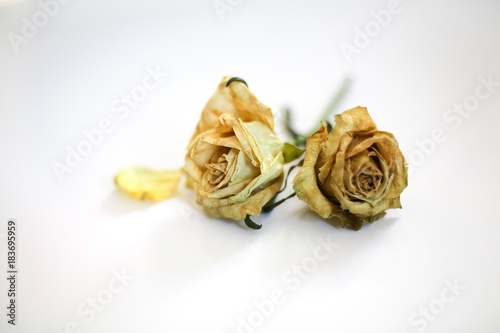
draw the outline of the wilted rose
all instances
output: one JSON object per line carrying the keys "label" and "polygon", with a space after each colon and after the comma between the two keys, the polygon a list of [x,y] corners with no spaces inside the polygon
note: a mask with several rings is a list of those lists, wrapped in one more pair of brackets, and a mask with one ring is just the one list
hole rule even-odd
{"label": "wilted rose", "polygon": [[221,217],[242,220],[248,215],[259,215],[263,206],[270,200],[279,189],[283,176],[283,145],[274,132],[274,119],[270,108],[259,101],[243,82],[235,81],[227,85],[231,77],[224,77],[217,89],[204,108],[199,122],[189,144],[184,169],[187,176],[187,185],[195,191],[197,200],[213,217]]}
{"label": "wilted rose", "polygon": [[399,148],[396,140],[391,133],[378,131],[366,108],[357,107],[335,116],[335,125],[329,135],[326,123],[322,122],[322,126],[315,132],[307,138],[306,150],[304,164],[294,180],[294,188],[299,198],[307,203],[311,209],[324,218],[339,217],[342,222],[342,226],[358,230],[363,224],[372,222],[385,215],[386,210],[392,208],[401,208],[400,195],[407,185],[407,164]]}

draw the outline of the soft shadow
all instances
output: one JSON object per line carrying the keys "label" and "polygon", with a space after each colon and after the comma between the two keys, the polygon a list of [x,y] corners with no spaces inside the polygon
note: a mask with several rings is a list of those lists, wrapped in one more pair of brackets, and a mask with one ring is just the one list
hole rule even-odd
{"label": "soft shadow", "polygon": [[[219,223],[221,222],[232,225],[240,229],[247,230],[253,230],[247,226],[246,225],[244,220],[239,220],[237,221],[232,219],[224,218],[214,218],[210,216],[206,211],[204,214],[206,218],[212,221],[214,221],[214,223]],[[252,219],[255,223],[260,224],[264,227],[266,223],[266,218],[265,218],[267,214],[263,214],[259,216],[253,216],[251,217]]]}
{"label": "soft shadow", "polygon": [[397,217],[383,217],[379,219],[378,222],[383,222],[383,224],[387,227],[388,227],[397,222],[399,218]]}
{"label": "soft shadow", "polygon": [[342,221],[337,217],[333,217],[329,219],[323,219],[324,221],[325,222],[330,225],[336,229],[342,229]]}
{"label": "soft shadow", "polygon": [[[336,229],[342,229],[342,223],[339,217],[334,217],[327,219],[321,218],[317,213],[311,210],[307,207],[305,207],[300,209],[296,210],[295,214],[305,221],[316,221],[320,220],[328,224]],[[366,224],[362,226],[360,230],[365,229],[370,229],[373,224],[377,224],[379,228],[386,228],[394,224],[398,219],[397,217],[387,217],[385,216],[371,223]],[[346,229],[349,230],[356,231],[351,229]]]}
{"label": "soft shadow", "polygon": [[[237,221],[229,219],[220,219],[223,221],[227,223],[233,224],[234,225],[241,229],[247,230],[250,229],[245,223],[244,220]],[[252,219],[252,220],[257,223],[259,224],[263,224],[255,220],[255,218]]]}
{"label": "soft shadow", "polygon": [[[278,215],[280,211],[273,211],[265,213],[263,212],[258,216],[251,216],[251,220],[257,224],[262,225],[262,228],[268,227],[277,220]],[[228,220],[228,222],[235,224],[239,227],[246,230],[254,230],[246,226],[245,220],[236,221],[232,220]],[[256,229],[259,230],[261,229]]]}
{"label": "soft shadow", "polygon": [[336,229],[342,229],[342,223],[340,219],[336,217],[335,217],[328,219],[321,218],[318,214],[307,207],[304,207],[299,210],[296,211],[296,214],[302,219],[308,221],[322,221],[330,225]]}
{"label": "soft shadow", "polygon": [[213,223],[222,223],[234,225],[244,229],[248,229],[243,221],[236,221],[231,219],[221,218],[213,218],[208,212],[196,202],[196,196],[193,191],[188,191],[184,190],[182,191],[177,191],[172,198],[176,198],[182,202],[181,204],[188,212],[184,218],[191,218],[191,216],[196,216],[205,218]]}
{"label": "soft shadow", "polygon": [[102,210],[106,213],[110,215],[116,216],[120,216],[129,214],[133,212],[141,211],[145,211],[155,205],[159,204],[158,202],[148,201],[146,200],[142,201],[138,201],[130,197],[118,189],[116,189],[110,193],[110,195],[102,202]]}

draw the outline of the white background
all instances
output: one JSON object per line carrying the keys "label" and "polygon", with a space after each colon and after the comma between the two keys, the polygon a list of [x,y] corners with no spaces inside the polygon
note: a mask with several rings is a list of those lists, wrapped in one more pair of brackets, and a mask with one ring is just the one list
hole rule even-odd
{"label": "white background", "polygon": [[[399,12],[348,61],[341,50],[342,43],[354,44],[356,32],[376,22],[371,14],[388,8],[388,1],[233,1],[232,9],[219,16],[211,0],[177,1],[71,0],[15,52],[8,33],[22,34],[25,16],[30,22],[42,9],[36,1],[10,1],[0,5],[0,277],[0,332],[263,332],[500,332],[500,279],[499,159],[500,89],[499,85],[471,111],[450,122],[450,108],[473,99],[481,77],[500,83],[500,4],[496,1],[459,1],[401,0]],[[224,75],[243,76],[256,96],[278,114],[288,105],[295,111],[294,123],[303,132],[317,125],[319,114],[346,75],[354,81],[338,112],[359,105],[367,107],[379,129],[394,133],[406,158],[413,164],[408,188],[402,194],[403,209],[389,211],[386,217],[356,232],[338,228],[309,211],[306,204],[294,198],[267,215],[254,219],[264,225],[260,231],[248,230],[243,224],[209,218],[193,201],[195,194],[181,186],[175,197],[161,203],[135,202],[117,190],[112,180],[118,170],[134,164],[169,170],[182,167],[186,146],[203,107]],[[18,289],[16,327],[7,324],[6,229],[9,218],[18,223]],[[51,164],[65,162],[68,147],[74,149],[86,138],[82,132],[97,128],[104,117],[114,122],[113,130],[60,182]],[[113,112],[113,104],[140,84],[150,68],[157,67],[170,75],[124,118]],[[329,239],[337,244],[326,260],[318,263],[313,256],[321,241]],[[132,278],[115,294],[106,291],[122,270]],[[91,319],[89,301],[96,297],[106,304]],[[438,143],[429,143],[434,129],[441,128],[447,138]],[[292,278],[292,267],[306,265],[308,276]],[[283,294],[280,305],[268,306],[275,289]],[[450,291],[446,283],[457,283],[466,290]],[[260,313],[254,302],[267,306],[266,316]],[[428,320],[419,313],[430,307]],[[239,328],[240,318],[250,324]]]}

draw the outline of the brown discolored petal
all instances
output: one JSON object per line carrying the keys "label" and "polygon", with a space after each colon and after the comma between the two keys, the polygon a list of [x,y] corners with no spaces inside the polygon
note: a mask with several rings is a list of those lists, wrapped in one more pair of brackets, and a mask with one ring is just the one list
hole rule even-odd
{"label": "brown discolored petal", "polygon": [[385,215],[387,209],[401,207],[399,196],[407,184],[406,162],[393,135],[389,133],[378,131],[366,108],[357,107],[335,116],[335,124],[330,134],[326,135],[326,126],[324,126],[310,136],[307,141],[304,165],[294,181],[294,186],[299,198],[304,201],[315,211],[325,219],[336,215],[341,219],[343,227],[347,227],[357,230],[365,223],[369,223]]}
{"label": "brown discolored petal", "polygon": [[358,106],[358,107],[348,110],[339,115],[335,115],[335,124],[328,138],[328,140],[318,161],[320,166],[318,176],[320,183],[324,183],[329,174],[340,143],[341,137],[345,134],[352,131],[368,131],[377,130],[376,126],[366,108]]}
{"label": "brown discolored petal", "polygon": [[303,165],[299,172],[293,180],[293,187],[299,199],[305,201],[310,207],[314,211],[324,218],[329,218],[336,215],[339,209],[340,208],[325,197],[319,188],[315,168],[323,143],[327,136],[327,125],[325,122],[321,122],[321,127],[307,138],[305,156]]}

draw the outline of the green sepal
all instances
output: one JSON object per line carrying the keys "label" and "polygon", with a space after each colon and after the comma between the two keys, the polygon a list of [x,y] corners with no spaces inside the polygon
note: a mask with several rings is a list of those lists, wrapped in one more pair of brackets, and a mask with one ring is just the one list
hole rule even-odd
{"label": "green sepal", "polygon": [[230,78],[226,84],[226,88],[227,87],[234,81],[236,81],[244,83],[247,87],[248,89],[248,83],[247,85],[246,81],[241,78],[237,77],[232,77],[231,80]]}
{"label": "green sepal", "polygon": [[251,220],[250,215],[247,215],[244,221],[247,227],[248,227],[255,230],[261,229],[262,225],[260,225]]}
{"label": "green sepal", "polygon": [[292,144],[288,143],[284,143],[283,149],[284,163],[286,164],[291,162],[302,156],[305,150],[299,148]]}

